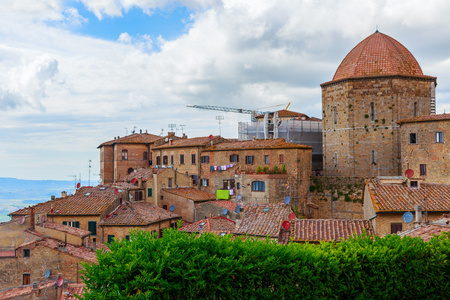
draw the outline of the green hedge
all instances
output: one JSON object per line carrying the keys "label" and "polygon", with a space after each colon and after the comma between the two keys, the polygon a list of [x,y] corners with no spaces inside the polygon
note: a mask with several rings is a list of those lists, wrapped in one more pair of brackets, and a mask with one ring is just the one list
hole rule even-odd
{"label": "green hedge", "polygon": [[131,234],[131,241],[116,241],[111,244],[109,253],[98,250],[98,265],[86,264],[83,279],[87,286],[84,297],[90,299],[320,299],[450,299],[450,241],[448,236],[435,237],[427,243],[417,238],[402,238],[395,236],[380,238],[358,237],[341,243],[301,244],[278,245],[271,241],[249,239],[245,241],[228,236],[220,237],[207,234],[197,237],[173,230],[168,230],[161,239],[154,238],[148,232],[138,231]]}

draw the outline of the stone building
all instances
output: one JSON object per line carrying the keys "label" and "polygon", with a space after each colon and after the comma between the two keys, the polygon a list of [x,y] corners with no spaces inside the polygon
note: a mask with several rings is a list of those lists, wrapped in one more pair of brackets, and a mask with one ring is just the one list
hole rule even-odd
{"label": "stone building", "polygon": [[123,137],[115,137],[113,140],[102,143],[98,148],[100,149],[100,176],[103,184],[112,183],[118,180],[126,175],[131,173],[134,169],[146,167],[154,165],[152,155],[152,148],[167,142],[171,139],[172,140],[178,139],[173,132],[169,132],[168,136],[164,137],[159,136],[140,131],[140,133],[136,133]]}
{"label": "stone building", "polygon": [[450,184],[450,137],[450,114],[435,114],[437,115],[420,116],[413,118],[403,119],[397,122],[400,126],[401,142],[402,172],[404,173],[408,168],[414,170],[414,177],[421,177],[425,182]]}
{"label": "stone building", "polygon": [[234,232],[236,228],[236,222],[232,220],[222,216],[212,217],[203,219],[191,224],[188,224],[180,228],[179,231],[189,233],[200,234],[208,232],[211,233],[215,233],[220,235],[229,234]]}
{"label": "stone building", "polygon": [[[364,219],[372,221],[373,227],[376,235],[383,236],[387,234],[393,234],[405,230],[411,229],[425,221],[431,221],[439,219],[445,214],[450,213],[450,185],[443,184],[425,183],[419,178],[405,180],[400,177],[380,177],[374,179],[366,180],[364,192]],[[405,212],[411,212],[415,217],[416,222],[405,223],[402,218]]]}
{"label": "stone building", "polygon": [[240,194],[244,203],[257,202],[280,202],[286,195],[298,200],[303,198],[308,194],[311,172],[311,147],[287,142],[282,139],[224,142],[203,150],[201,160],[201,185],[203,190],[214,194],[218,190],[227,189],[233,191],[233,196]]}
{"label": "stone building", "polygon": [[183,139],[173,140],[169,139],[169,142],[160,146],[153,148],[153,157],[155,157],[155,166],[160,166],[171,167],[191,177],[193,186],[198,186],[198,179],[200,172],[200,157],[201,151],[205,148],[222,142],[224,139],[219,136],[213,136],[211,140],[209,137],[181,138]]}
{"label": "stone building", "polygon": [[435,97],[436,77],[424,75],[418,63],[414,57],[404,46],[394,39],[377,31],[353,48],[340,64],[332,80],[322,84],[324,173],[328,176],[358,176],[356,177],[400,175],[402,169],[400,155],[400,131],[397,121],[407,118],[435,113]]}
{"label": "stone building", "polygon": [[[240,215],[236,212],[236,208],[239,204],[235,202],[226,200],[217,200],[215,201],[208,201],[200,204],[196,206],[196,221],[204,219],[218,216],[222,216],[229,219],[234,220],[238,219]],[[226,212],[226,214],[223,213]]]}

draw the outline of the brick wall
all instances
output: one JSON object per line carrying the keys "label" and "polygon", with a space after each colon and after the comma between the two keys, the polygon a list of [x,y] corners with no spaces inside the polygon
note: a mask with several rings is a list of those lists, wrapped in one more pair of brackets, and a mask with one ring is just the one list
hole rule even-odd
{"label": "brick wall", "polygon": [[108,242],[108,235],[113,235],[115,239],[124,239],[128,235],[130,235],[130,230],[143,230],[149,232],[156,232],[158,235],[162,229],[169,228],[171,227],[171,224],[176,224],[177,220],[163,220],[163,221],[147,225],[148,226],[102,226],[103,241]]}
{"label": "brick wall", "polygon": [[114,182],[114,148],[111,144],[111,146],[102,146],[100,149],[100,175],[103,184],[110,183]]}
{"label": "brick wall", "polygon": [[[144,152],[147,152],[147,158],[150,159],[150,146],[143,144],[115,144],[114,149],[114,179],[115,181],[119,180],[125,176],[129,174],[129,169],[135,169],[144,167],[148,167],[149,163],[148,160],[144,160]],[[127,151],[127,160],[122,160],[122,153],[123,149]]]}
{"label": "brick wall", "polygon": [[[417,103],[416,115],[425,115],[430,113],[431,90],[430,85],[435,79],[428,79],[397,77],[388,77],[356,79],[332,83],[322,86],[324,169],[325,175],[338,176],[356,176],[360,177],[396,175],[401,174],[399,126],[395,123],[402,118],[414,116],[414,103]],[[372,151],[374,151],[375,160],[372,164]],[[372,102],[373,104],[374,117],[372,117]]]}
{"label": "brick wall", "polygon": [[[160,156],[161,165],[163,165],[163,157],[167,155],[167,162],[166,166],[172,166],[178,170],[176,171],[183,173],[187,173],[189,176],[194,175],[199,176],[199,155],[201,151],[201,147],[184,147],[182,148],[173,148],[157,150],[153,150],[154,164],[156,166],[156,157]],[[182,165],[180,162],[180,155],[184,155],[184,162]],[[192,155],[196,156],[194,162],[192,160]],[[171,164],[171,156],[173,156],[173,164]]]}

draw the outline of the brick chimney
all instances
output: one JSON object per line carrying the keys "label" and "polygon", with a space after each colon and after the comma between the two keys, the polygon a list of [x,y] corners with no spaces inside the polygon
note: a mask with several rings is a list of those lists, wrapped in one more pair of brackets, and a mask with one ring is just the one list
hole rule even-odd
{"label": "brick chimney", "polygon": [[61,198],[63,198],[67,197],[67,192],[66,191],[62,191],[61,194]]}

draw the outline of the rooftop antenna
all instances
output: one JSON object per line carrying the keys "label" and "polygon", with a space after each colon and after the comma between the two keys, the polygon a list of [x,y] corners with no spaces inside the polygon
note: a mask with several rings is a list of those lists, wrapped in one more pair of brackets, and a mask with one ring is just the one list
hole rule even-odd
{"label": "rooftop antenna", "polygon": [[135,134],[135,129],[136,131],[137,126],[134,126],[133,129],[132,134]]}
{"label": "rooftop antenna", "polygon": [[169,129],[170,127],[171,132],[174,132],[174,129],[176,129],[176,124],[168,124]]}
{"label": "rooftop antenna", "polygon": [[89,181],[88,185],[90,186],[90,179],[91,165],[91,161],[89,158],[89,172],[88,183]]}
{"label": "rooftop antenna", "polygon": [[216,115],[216,120],[218,120],[219,124],[219,136],[221,136],[221,121],[224,120],[224,116],[222,115],[218,115],[217,117]]}
{"label": "rooftop antenna", "polygon": [[182,135],[184,135],[183,128],[184,127],[187,125],[178,125],[181,127]]}
{"label": "rooftop antenna", "polygon": [[76,190],[76,175],[74,174],[72,175],[68,175],[68,177],[73,177],[74,179],[74,187]]}
{"label": "rooftop antenna", "polygon": [[128,135],[128,129],[129,128],[125,127],[124,128],[126,132],[126,135]]}

